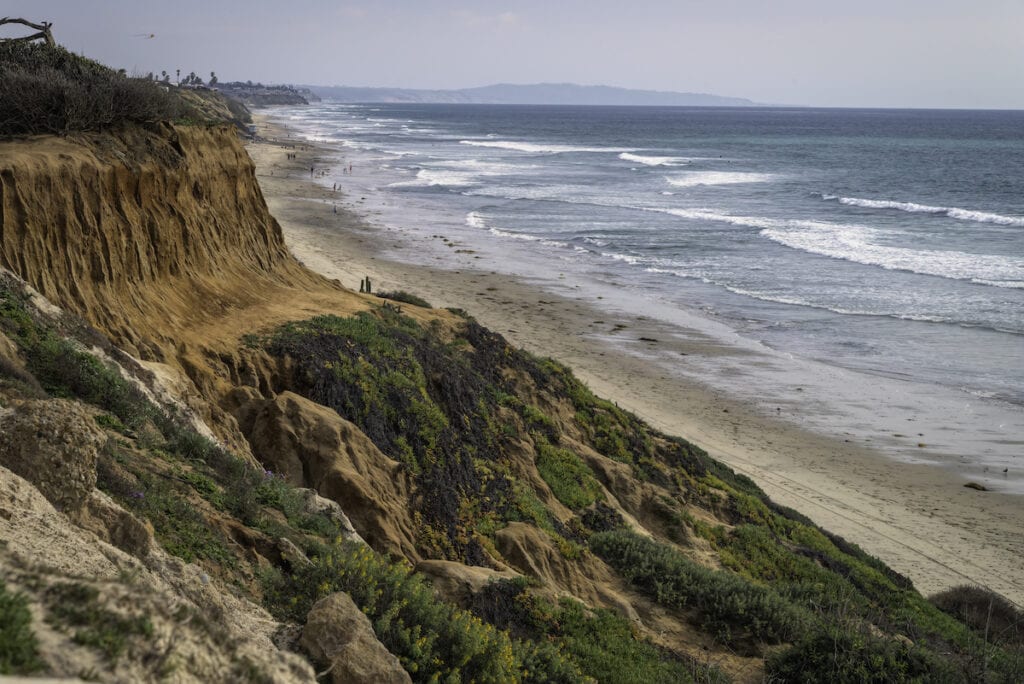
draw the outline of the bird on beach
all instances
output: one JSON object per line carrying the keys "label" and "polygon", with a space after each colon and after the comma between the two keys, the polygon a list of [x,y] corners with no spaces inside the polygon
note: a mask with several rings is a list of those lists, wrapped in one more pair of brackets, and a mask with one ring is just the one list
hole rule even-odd
{"label": "bird on beach", "polygon": [[151,39],[155,38],[155,34],[154,33],[144,34],[146,33],[141,33],[139,34],[132,34],[132,37],[136,37],[146,39]]}

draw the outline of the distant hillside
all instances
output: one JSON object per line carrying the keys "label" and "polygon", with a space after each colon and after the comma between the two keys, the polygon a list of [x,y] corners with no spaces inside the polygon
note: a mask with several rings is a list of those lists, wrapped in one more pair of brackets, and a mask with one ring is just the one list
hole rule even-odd
{"label": "distant hillside", "polygon": [[534,84],[530,85],[499,84],[487,86],[455,90],[428,90],[334,86],[309,86],[310,90],[323,98],[343,102],[469,103],[488,104],[612,105],[631,106],[757,106],[758,104],[748,99],[699,93],[685,93],[662,91],[640,90],[606,86],[584,86],[573,84]]}
{"label": "distant hillside", "polygon": [[230,82],[218,84],[218,90],[227,96],[231,98],[252,106],[289,105],[308,104],[310,100],[319,99],[306,89],[298,89],[289,85],[267,85],[248,81],[246,82]]}

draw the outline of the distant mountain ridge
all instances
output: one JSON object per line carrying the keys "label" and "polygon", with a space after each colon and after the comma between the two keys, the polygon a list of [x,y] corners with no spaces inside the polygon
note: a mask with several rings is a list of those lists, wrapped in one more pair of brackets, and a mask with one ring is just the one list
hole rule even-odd
{"label": "distant mountain ridge", "polygon": [[325,99],[343,102],[390,103],[440,103],[574,105],[665,106],[728,106],[737,107],[760,106],[755,102],[746,98],[730,97],[704,93],[690,93],[633,89],[599,85],[589,86],[566,83],[521,84],[501,84],[453,90],[435,90],[334,86],[306,86],[314,93]]}

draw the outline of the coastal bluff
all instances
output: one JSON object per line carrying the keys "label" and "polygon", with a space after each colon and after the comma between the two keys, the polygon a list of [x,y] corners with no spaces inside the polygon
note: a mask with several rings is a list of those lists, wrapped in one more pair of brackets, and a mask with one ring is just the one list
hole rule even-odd
{"label": "coastal bluff", "polygon": [[709,457],[699,446],[658,431],[591,391],[558,361],[525,353],[460,310],[435,310],[405,293],[357,293],[308,269],[292,256],[261,192],[252,161],[229,125],[156,123],[93,133],[0,140],[0,540],[0,596],[16,623],[17,672],[118,681],[315,681],[317,671],[340,681],[628,682],[857,680],[1012,681],[1024,671],[1017,631],[990,640],[978,624],[960,619],[957,601],[930,602],[885,564],[765,496],[756,483]]}
{"label": "coastal bluff", "polygon": [[318,279],[300,267],[287,251],[279,226],[267,210],[254,175],[254,168],[232,125],[176,126],[168,123],[147,127],[127,127],[111,133],[37,137],[0,144],[0,265],[16,273],[47,298],[80,315],[117,340],[118,345],[143,358],[162,359],[176,340],[173,332],[215,317],[224,309],[243,307],[259,301],[266,286],[308,286]]}

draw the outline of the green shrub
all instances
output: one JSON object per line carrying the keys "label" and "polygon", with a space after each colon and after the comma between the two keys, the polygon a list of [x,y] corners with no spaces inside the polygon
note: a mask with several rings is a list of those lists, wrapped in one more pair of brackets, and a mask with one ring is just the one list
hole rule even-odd
{"label": "green shrub", "polygon": [[987,639],[997,643],[1024,645],[1024,613],[1003,597],[983,587],[968,585],[960,585],[931,596],[928,600],[945,613],[961,620]]}
{"label": "green shrub", "polygon": [[537,445],[537,456],[536,463],[538,471],[559,501],[572,510],[579,510],[603,498],[603,492],[589,467],[575,454],[569,450],[552,446],[541,440]]}
{"label": "green shrub", "polygon": [[47,600],[50,606],[49,621],[57,625],[69,625],[76,628],[72,639],[77,643],[101,650],[110,661],[116,661],[126,648],[128,640],[135,636],[151,637],[154,629],[149,619],[142,616],[122,616],[98,604],[99,593],[97,589],[83,584],[62,583],[54,585],[47,590]]}
{"label": "green shrub", "polygon": [[427,301],[415,294],[402,290],[396,290],[392,291],[379,291],[375,294],[381,298],[397,301],[429,309],[433,307]]}
{"label": "green shrub", "polygon": [[718,681],[722,679],[719,673],[687,659],[682,659],[637,636],[628,620],[612,611],[604,609],[588,609],[577,601],[564,597],[557,604],[529,591],[530,581],[525,578],[492,582],[472,597],[470,609],[488,622],[521,638],[552,642],[587,675],[607,683]]}
{"label": "green shrub", "polygon": [[117,417],[107,414],[100,414],[95,416],[94,421],[101,427],[112,430],[119,433],[124,434],[128,429]]}
{"label": "green shrub", "polygon": [[771,680],[789,682],[828,682],[838,684],[894,684],[904,682],[935,683],[964,681],[961,676],[929,650],[905,642],[873,636],[864,631],[851,628],[847,625],[832,625],[811,633],[793,646],[768,657],[765,670]]}
{"label": "green shrub", "polygon": [[[364,544],[346,543],[321,547],[311,557],[311,564],[299,568],[289,577],[273,571],[264,575],[264,592],[268,606],[277,617],[302,622],[315,601],[338,590],[347,593],[369,618],[379,639],[394,654],[416,682],[437,681],[515,682],[524,681],[582,681],[581,677],[554,651],[525,642],[514,642],[508,635],[469,613],[437,599],[429,585],[405,564],[387,561]],[[526,672],[526,663],[545,669]]]}
{"label": "green shrub", "polygon": [[122,424],[136,429],[154,415],[151,404],[142,392],[122,376],[116,368],[103,362],[51,328],[36,321],[28,312],[26,295],[0,286],[0,329],[16,342],[26,358],[27,368],[51,396],[77,398],[112,413]]}
{"label": "green shrub", "polygon": [[494,381],[488,374],[498,373],[486,358],[483,363],[467,344],[450,343],[406,317],[384,309],[347,318],[323,316],[282,326],[265,343],[270,354],[291,357],[297,366],[295,391],[338,412],[343,417],[355,423],[386,454],[403,463],[416,478],[422,495],[416,512],[421,516],[417,539],[425,553],[474,564],[485,564],[487,556],[474,531],[479,519],[510,506],[511,483],[506,469],[498,461],[501,427],[495,419],[498,409]]}
{"label": "green shrub", "polygon": [[10,592],[0,580],[0,674],[9,675],[19,675],[28,674],[40,670],[43,666],[38,656],[38,644],[31,627],[32,616],[27,605],[27,601],[23,595]]}
{"label": "green shrub", "polygon": [[727,643],[736,643],[747,636],[770,643],[789,641],[802,634],[808,624],[810,616],[771,590],[754,584],[728,572],[711,570],[695,563],[679,552],[663,544],[623,530],[592,534],[590,541],[591,550],[611,565],[628,581],[662,605],[675,608],[692,608],[698,613],[703,628]]}
{"label": "green shrub", "polygon": [[157,539],[167,552],[189,562],[201,559],[228,566],[236,565],[236,560],[222,536],[213,530],[202,515],[186,497],[181,489],[176,489],[163,479],[145,476],[142,480],[143,489],[133,492],[121,501],[130,509],[152,522]]}
{"label": "green shrub", "polygon": [[64,135],[74,131],[95,131],[130,122],[142,123],[176,119],[187,114],[183,102],[165,87],[144,78],[131,78],[91,60],[76,55],[59,46],[12,41],[0,41],[0,135],[17,135],[46,133]]}

